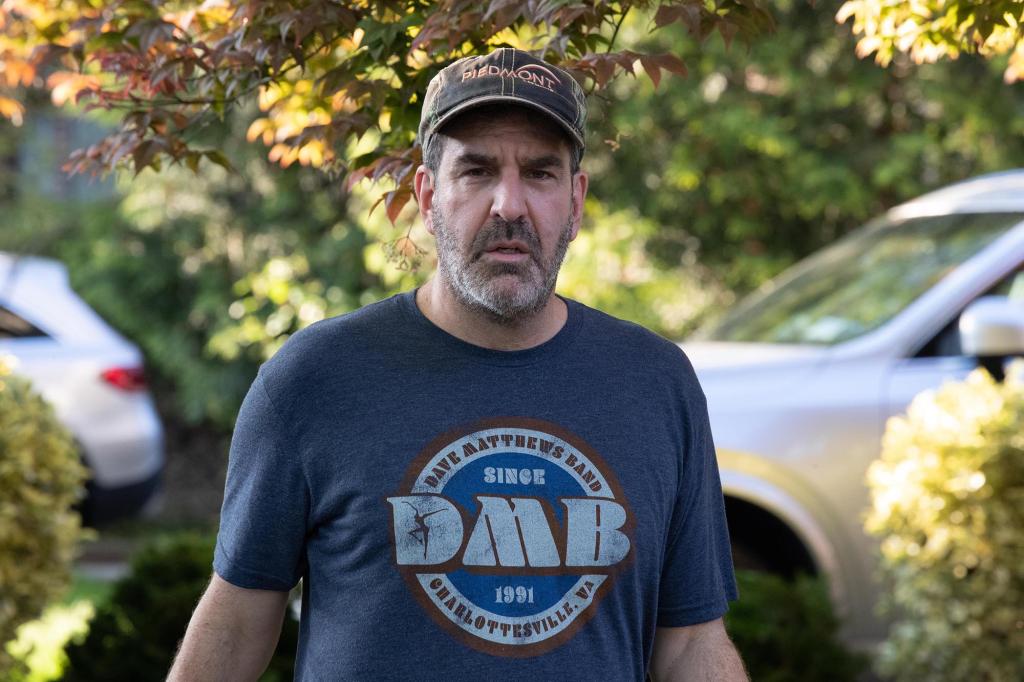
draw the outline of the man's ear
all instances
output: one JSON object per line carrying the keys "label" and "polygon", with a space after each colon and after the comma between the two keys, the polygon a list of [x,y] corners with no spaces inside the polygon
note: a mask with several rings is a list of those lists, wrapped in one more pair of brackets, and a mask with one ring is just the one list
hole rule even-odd
{"label": "man's ear", "polygon": [[414,190],[416,197],[421,218],[428,232],[432,235],[434,234],[434,228],[432,222],[432,203],[434,192],[434,173],[424,165],[420,165],[417,169],[414,181]]}
{"label": "man's ear", "polygon": [[575,239],[581,226],[584,206],[589,180],[587,173],[581,170],[573,176],[571,181],[573,184],[570,241]]}

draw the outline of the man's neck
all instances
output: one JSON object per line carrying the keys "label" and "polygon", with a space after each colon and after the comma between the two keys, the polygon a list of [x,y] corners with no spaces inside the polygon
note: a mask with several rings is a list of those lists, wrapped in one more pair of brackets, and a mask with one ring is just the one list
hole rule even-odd
{"label": "man's neck", "polygon": [[554,337],[567,321],[567,309],[565,303],[553,294],[543,308],[535,314],[510,324],[495,320],[483,312],[470,309],[456,299],[453,293],[435,276],[417,291],[416,304],[425,317],[438,327],[461,340],[484,348],[507,351],[522,350],[537,346]]}

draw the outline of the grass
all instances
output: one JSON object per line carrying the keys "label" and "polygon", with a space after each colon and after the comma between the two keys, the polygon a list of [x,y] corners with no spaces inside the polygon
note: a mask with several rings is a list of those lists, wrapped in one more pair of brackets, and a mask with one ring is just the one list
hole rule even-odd
{"label": "grass", "polygon": [[95,606],[105,603],[113,591],[113,582],[95,578],[75,572],[73,576],[73,582],[67,593],[59,603],[63,605],[70,605],[84,600]]}

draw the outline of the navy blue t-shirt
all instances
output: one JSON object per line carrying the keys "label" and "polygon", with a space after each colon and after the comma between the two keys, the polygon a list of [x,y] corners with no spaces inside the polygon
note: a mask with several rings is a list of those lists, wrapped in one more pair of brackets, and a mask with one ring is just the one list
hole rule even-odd
{"label": "navy blue t-shirt", "polygon": [[736,596],[723,501],[704,398],[689,362],[677,346],[641,328],[569,300],[566,325],[545,344],[522,351],[492,351],[463,342],[430,323],[417,308],[412,291],[314,325],[294,335],[261,370],[242,407],[234,433],[214,568],[223,579],[243,588],[288,590],[303,581],[302,614],[296,680],[642,680],[651,657],[655,627],[695,624],[719,618]]}

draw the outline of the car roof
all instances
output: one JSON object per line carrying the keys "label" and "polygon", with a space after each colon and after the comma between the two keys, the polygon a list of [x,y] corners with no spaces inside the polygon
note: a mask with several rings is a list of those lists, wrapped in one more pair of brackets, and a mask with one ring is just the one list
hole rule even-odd
{"label": "car roof", "polygon": [[68,278],[66,266],[58,261],[52,259],[33,256],[26,256],[0,251],[0,296],[9,286],[13,286],[11,278],[26,276],[37,282],[64,287],[68,286]]}
{"label": "car roof", "polygon": [[97,343],[123,345],[125,341],[111,328],[71,289],[66,266],[58,261],[34,256],[25,256],[0,251],[0,305],[7,307],[49,335],[67,342],[90,344]]}
{"label": "car roof", "polygon": [[886,216],[892,219],[904,219],[925,216],[965,213],[1007,213],[1024,212],[1024,169],[1016,169],[981,176],[957,183],[929,193],[891,209]]}

